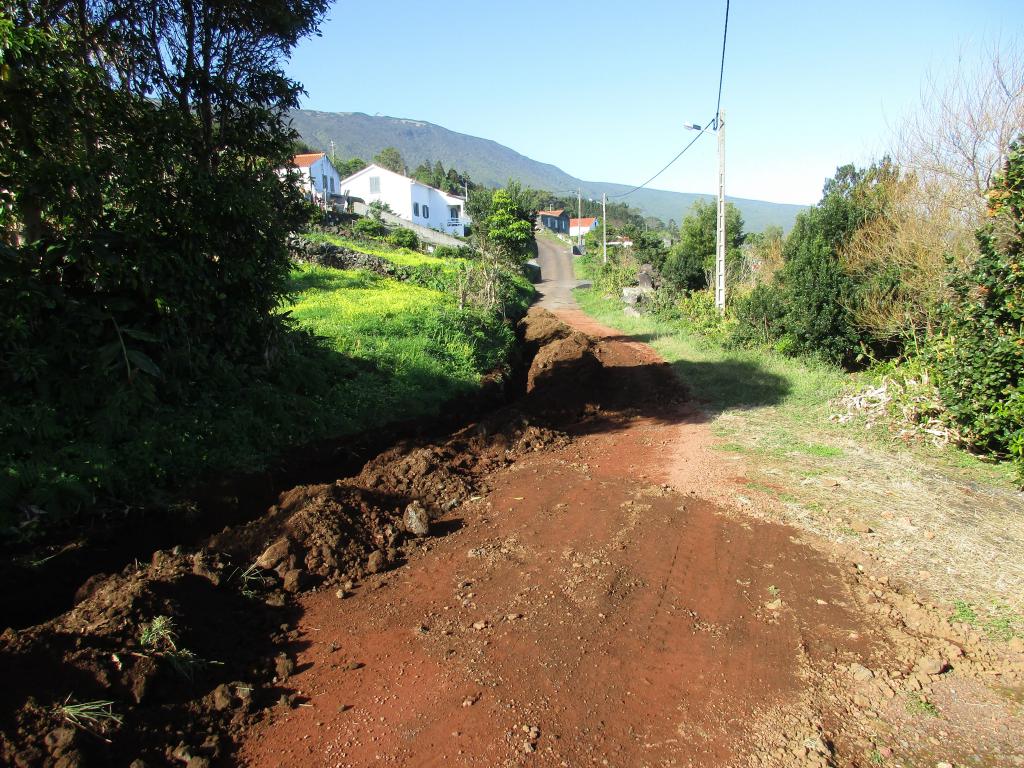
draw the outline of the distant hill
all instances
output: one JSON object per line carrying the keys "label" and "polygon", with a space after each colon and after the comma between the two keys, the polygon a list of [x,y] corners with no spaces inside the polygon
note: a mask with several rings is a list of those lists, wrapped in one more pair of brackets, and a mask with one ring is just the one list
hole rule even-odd
{"label": "distant hill", "polygon": [[[581,188],[585,197],[599,199],[602,193],[614,194],[629,191],[630,185],[579,180],[554,165],[533,160],[493,141],[455,132],[427,122],[388,117],[375,117],[360,113],[332,113],[309,110],[296,110],[292,115],[294,126],[306,143],[316,149],[326,151],[333,138],[338,156],[369,159],[385,147],[395,146],[411,167],[426,161],[441,161],[446,168],[453,167],[468,173],[473,180],[489,186],[499,186],[514,178],[533,188],[555,192]],[[626,202],[647,215],[679,222],[697,199],[713,199],[712,196],[644,188],[630,196]],[[779,225],[788,232],[802,206],[728,197],[742,212],[747,231],[756,232],[769,225]]]}

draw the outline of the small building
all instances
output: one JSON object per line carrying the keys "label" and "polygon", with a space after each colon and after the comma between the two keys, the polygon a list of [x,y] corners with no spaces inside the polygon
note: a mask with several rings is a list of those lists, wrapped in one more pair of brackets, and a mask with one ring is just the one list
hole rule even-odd
{"label": "small building", "polygon": [[299,172],[301,179],[301,186],[314,201],[323,203],[333,195],[340,195],[340,187],[341,177],[325,153],[314,153],[298,154],[293,157],[291,170]]}
{"label": "small building", "polygon": [[374,164],[370,165],[341,181],[339,187],[340,193],[348,197],[358,198],[368,204],[378,201],[386,203],[395,215],[408,222],[447,233],[462,236],[471,222],[465,211],[465,199],[427,185]]}
{"label": "small building", "polygon": [[584,236],[588,233],[597,229],[599,222],[598,218],[572,218],[569,222],[569,236],[574,237]]}
{"label": "small building", "polygon": [[556,233],[568,233],[570,220],[568,213],[561,208],[556,210],[546,210],[538,211],[537,218],[538,223]]}

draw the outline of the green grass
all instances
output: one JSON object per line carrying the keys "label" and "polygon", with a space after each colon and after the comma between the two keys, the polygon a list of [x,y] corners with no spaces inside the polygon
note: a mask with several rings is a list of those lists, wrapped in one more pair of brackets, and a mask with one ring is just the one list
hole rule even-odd
{"label": "green grass", "polygon": [[991,639],[1006,642],[1017,636],[1024,637],[1024,616],[1014,611],[1007,604],[997,601],[993,602],[986,607],[981,607],[968,601],[960,599],[953,602],[953,610],[949,620],[954,623],[964,623],[980,629]]}
{"label": "green grass", "polygon": [[[1009,579],[993,580],[987,564],[993,537],[1006,538],[1009,551],[1016,552],[1024,545],[1024,529],[1020,524],[1020,496],[1013,484],[1011,466],[985,464],[954,447],[901,438],[880,423],[872,427],[864,420],[834,421],[836,397],[857,390],[865,378],[816,361],[786,357],[771,349],[734,348],[717,337],[714,323],[701,333],[685,319],[667,319],[654,316],[626,317],[619,301],[602,296],[598,290],[576,290],[579,307],[596,320],[654,348],[671,366],[693,398],[702,405],[719,452],[731,454],[744,481],[736,484],[735,492],[742,495],[744,486],[772,496],[774,512],[783,520],[838,541],[861,537],[848,524],[853,520],[870,520],[877,529],[870,541],[882,557],[893,557],[911,572],[930,571],[929,581],[913,584],[915,589],[939,602],[951,595],[968,594],[984,604],[999,602],[1008,609],[985,616],[979,609],[979,624],[992,639],[1024,633],[1023,581],[1008,570]],[[906,547],[903,520],[936,535]],[[954,542],[943,554],[952,567],[937,574],[932,565],[941,542]]]}
{"label": "green grass", "polygon": [[367,367],[342,386],[349,429],[358,430],[394,420],[433,414],[445,403],[476,388],[482,374],[502,365],[515,341],[512,332],[497,318],[471,308],[458,309],[454,297],[442,292],[384,278],[368,272],[340,270],[303,264],[294,270],[292,278],[296,293],[293,302],[284,308],[299,327],[325,339],[331,349],[348,359],[366,362]]}
{"label": "green grass", "polygon": [[713,411],[756,408],[770,406],[783,409],[793,420],[804,421],[818,419],[826,412],[828,401],[840,393],[849,384],[842,371],[830,366],[792,359],[779,354],[761,350],[726,349],[678,325],[647,316],[632,319],[623,315],[620,303],[591,291],[576,291],[577,300],[583,310],[600,321],[615,327],[650,344],[669,362],[694,395]]}
{"label": "green grass", "polygon": [[119,725],[123,722],[123,717],[113,711],[113,700],[97,700],[85,702],[72,702],[70,695],[56,710],[58,716],[68,723],[78,727],[85,728],[87,724],[94,726],[99,726],[105,723],[115,723]]}
{"label": "green grass", "polygon": [[907,709],[911,714],[929,717],[939,717],[939,712],[935,704],[922,695],[912,692],[908,692],[907,697]]}
{"label": "green grass", "polygon": [[[258,471],[286,449],[329,437],[341,437],[405,420],[436,415],[444,405],[475,391],[483,375],[505,366],[516,340],[511,326],[496,314],[469,306],[460,309],[443,279],[437,288],[388,279],[368,272],[339,270],[307,265],[292,270],[290,302],[281,308],[296,332],[279,335],[265,360],[246,365],[214,365],[201,384],[173,397],[142,399],[133,389],[113,393],[105,409],[84,415],[59,413],[42,403],[15,412],[0,405],[0,417],[9,424],[47,424],[38,448],[27,449],[22,439],[15,456],[0,466],[0,533],[29,540],[52,520],[113,502],[119,509],[174,502],[181,493],[215,475]],[[9,499],[18,498],[48,513],[15,528]],[[511,275],[504,285],[515,302],[526,303],[532,289],[525,280]],[[443,260],[417,254],[420,270],[440,270]]]}
{"label": "green grass", "polygon": [[441,258],[405,248],[395,248],[383,243],[371,243],[326,233],[311,233],[306,235],[307,239],[316,242],[326,242],[355,251],[384,258],[399,266],[417,267],[422,266],[436,266],[452,268],[468,263],[466,259],[456,258]]}

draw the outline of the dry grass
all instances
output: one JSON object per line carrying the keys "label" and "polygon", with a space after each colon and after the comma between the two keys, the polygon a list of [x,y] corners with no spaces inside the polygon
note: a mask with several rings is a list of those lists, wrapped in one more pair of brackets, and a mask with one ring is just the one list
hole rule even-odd
{"label": "dry grass", "polygon": [[[840,372],[804,364],[768,353],[723,350],[712,341],[647,317],[627,319],[613,303],[578,293],[582,308],[603,323],[648,341],[707,404],[706,409],[722,455],[748,483],[734,494],[738,505],[784,521],[843,546],[851,546],[877,557],[888,571],[921,596],[951,608],[955,600],[984,603],[1002,602],[1018,613],[1024,611],[1024,495],[1014,486],[1009,465],[989,465],[952,446],[935,445],[911,434],[889,433],[880,419],[874,424],[857,414],[843,423],[829,418],[837,412],[832,399],[855,390],[855,382]],[[737,375],[738,361],[760,375]],[[867,525],[873,531],[857,533]],[[764,389],[770,374],[771,388]]]}
{"label": "dry grass", "polygon": [[[955,466],[948,451],[922,445],[887,443],[866,435],[860,425],[815,428],[807,424],[779,423],[778,414],[764,408],[761,412],[733,411],[718,416],[714,426],[732,453],[746,454],[745,473],[770,500],[772,514],[826,539],[853,546],[875,556],[893,574],[920,595],[944,605],[963,598],[981,602],[1003,601],[1019,613],[1024,607],[1024,502],[1023,495],[996,473],[968,462],[964,467]],[[799,450],[799,445],[831,447],[835,452]],[[856,531],[870,526],[870,533]]]}

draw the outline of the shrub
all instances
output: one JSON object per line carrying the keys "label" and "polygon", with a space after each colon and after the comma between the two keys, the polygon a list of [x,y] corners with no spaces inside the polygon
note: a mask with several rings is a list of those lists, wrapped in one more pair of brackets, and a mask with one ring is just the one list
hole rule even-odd
{"label": "shrub", "polygon": [[369,238],[381,238],[387,235],[387,228],[381,220],[373,216],[370,216],[359,219],[353,226],[353,233],[358,236]]}
{"label": "shrub", "polygon": [[732,307],[736,323],[732,331],[731,340],[741,345],[757,344],[770,345],[784,335],[785,298],[776,284],[761,283],[746,295],[736,298]]}
{"label": "shrub", "polygon": [[418,237],[414,231],[410,229],[402,227],[393,229],[387,237],[387,241],[394,246],[407,248],[411,250],[415,250],[419,248],[420,242]]}
{"label": "shrub", "polygon": [[713,289],[689,292],[681,292],[673,295],[664,287],[660,292],[662,296],[668,299],[656,307],[656,312],[661,318],[673,321],[680,321],[696,332],[707,337],[720,339],[733,323],[731,316],[720,314],[716,306]]}
{"label": "shrub", "polygon": [[737,315],[746,328],[737,329],[738,341],[772,341],[777,349],[788,354],[808,355],[849,367],[859,363],[869,337],[858,332],[853,320],[853,309],[858,303],[858,285],[845,271],[840,254],[859,227],[884,211],[892,181],[899,172],[887,158],[861,171],[851,165],[839,167],[834,177],[826,182],[822,199],[818,205],[800,213],[783,247],[784,264],[767,288],[756,290],[737,307]]}
{"label": "shrub", "polygon": [[936,345],[934,357],[940,392],[952,416],[965,427],[968,437],[977,447],[1011,457],[1024,481],[1024,291],[1024,150],[1018,142],[1011,149],[1003,175],[996,180],[990,193],[990,221],[978,234],[981,255],[971,270],[952,282],[955,298],[949,309],[945,332]]}
{"label": "shrub", "polygon": [[448,246],[442,245],[436,247],[432,253],[432,255],[438,258],[454,258],[473,259],[478,257],[477,253],[471,248],[467,246]]}

